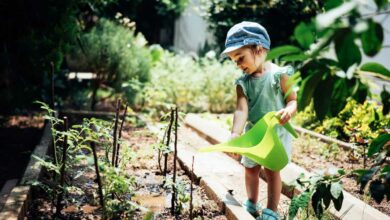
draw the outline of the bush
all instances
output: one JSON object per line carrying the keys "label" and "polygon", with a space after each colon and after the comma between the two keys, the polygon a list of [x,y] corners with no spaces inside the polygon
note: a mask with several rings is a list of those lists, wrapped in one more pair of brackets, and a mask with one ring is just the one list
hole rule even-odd
{"label": "bush", "polygon": [[[117,0],[104,0],[92,1],[88,0],[70,1],[62,1],[48,0],[23,2],[6,0],[2,2],[2,12],[0,15],[0,25],[5,32],[0,37],[0,41],[3,49],[0,52],[0,83],[1,103],[8,103],[2,106],[1,113],[9,113],[14,114],[16,110],[24,111],[35,108],[33,101],[39,99],[48,101],[50,96],[50,73],[53,68],[55,77],[56,78],[64,77],[64,72],[60,72],[63,64],[65,54],[69,52],[70,47],[76,43],[77,36],[84,30],[80,23],[84,22],[82,15],[89,13],[90,6],[93,5],[94,13],[98,13],[109,3],[113,3]],[[63,94],[56,92],[57,97]],[[57,87],[59,82],[55,81]]]}
{"label": "bush", "polygon": [[149,73],[151,60],[149,52],[146,46],[146,39],[139,33],[135,35],[134,24],[125,18],[120,20],[121,24],[105,19],[100,19],[96,26],[86,33],[81,36],[81,42],[82,48],[76,47],[73,55],[75,59],[82,60],[81,65],[86,65],[86,67],[80,66],[81,69],[88,69],[97,74],[98,89],[100,86],[111,87],[113,93],[123,93],[129,103],[133,103],[136,93],[143,84],[148,81],[150,77]]}
{"label": "bush", "polygon": [[178,105],[181,111],[188,112],[202,112],[206,111],[219,112],[232,112],[235,105],[235,88],[233,84],[234,80],[241,73],[236,68],[233,63],[220,63],[214,58],[202,58],[196,60],[189,56],[181,54],[173,54],[167,51],[160,50],[161,54],[154,52],[151,54],[158,59],[151,71],[151,81],[147,85],[143,91],[137,102],[140,107],[146,107],[158,114],[168,110],[171,104]]}
{"label": "bush", "polygon": [[304,112],[299,112],[294,118],[294,122],[299,125],[306,128],[331,137],[343,140],[348,142],[364,144],[369,142],[375,138],[386,129],[390,129],[390,114],[384,115],[382,113],[383,107],[372,101],[365,101],[362,105],[353,99],[349,99],[343,110],[339,113],[337,117],[325,118],[321,123],[316,116],[312,104],[305,108]]}

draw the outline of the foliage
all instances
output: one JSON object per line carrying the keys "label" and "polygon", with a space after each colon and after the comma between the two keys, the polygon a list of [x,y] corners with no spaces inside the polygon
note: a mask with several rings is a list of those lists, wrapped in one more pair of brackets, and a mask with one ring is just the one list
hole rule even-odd
{"label": "foliage", "polygon": [[157,1],[156,7],[158,14],[165,18],[167,17],[173,20],[179,16],[184,10],[187,7],[188,3],[189,0],[159,0],[161,1]]}
{"label": "foliage", "polygon": [[245,20],[258,22],[266,28],[271,38],[272,45],[277,46],[283,44],[287,44],[292,42],[291,36],[294,32],[294,27],[301,21],[307,21],[322,9],[322,1],[314,1],[310,0],[296,1],[291,0],[287,1],[273,1],[235,0],[237,1],[230,0],[226,1],[214,0],[211,1],[203,0],[201,2],[201,6],[205,12],[204,17],[208,20],[210,28],[212,29],[216,38],[217,45],[218,49],[223,47],[228,29],[235,24]]}
{"label": "foliage", "polygon": [[[71,129],[66,132],[58,130],[58,125],[62,125],[63,121],[57,118],[54,113],[45,103],[39,102],[44,110],[48,112],[44,117],[52,122],[52,131],[56,152],[54,155],[59,155],[60,148],[58,147],[66,134],[68,143],[66,170],[67,175],[72,179],[76,179],[82,175],[87,170],[94,170],[94,159],[91,154],[92,150],[89,145],[93,142],[103,148],[103,155],[98,157],[98,167],[103,187],[103,191],[105,204],[105,216],[111,219],[116,218],[130,218],[136,208],[143,208],[131,201],[131,198],[134,194],[135,178],[125,172],[127,164],[133,160],[135,154],[130,147],[120,140],[118,142],[122,147],[118,167],[114,167],[109,160],[109,156],[112,152],[112,122],[94,118],[90,119],[84,119],[82,124],[73,125]],[[57,178],[47,179],[31,182],[32,185],[40,186],[53,200],[60,191],[82,194],[84,192],[78,187],[69,183],[63,187],[57,183]],[[42,158],[34,156],[38,163],[48,170],[60,174],[60,167],[63,166],[62,161],[55,158],[46,157]],[[80,164],[87,164],[86,170],[75,169]]]}
{"label": "foliage", "polygon": [[103,18],[88,32],[82,35],[80,41],[83,48],[75,48],[75,55],[74,59],[79,60],[84,62],[85,67],[90,69],[97,74],[97,82],[106,87],[111,87],[113,93],[123,93],[131,104],[134,99],[136,90],[134,86],[140,86],[149,80],[150,58],[149,51],[145,48],[146,42],[141,33],[135,34],[134,22],[130,22],[129,18],[122,18],[118,15],[120,24]]}
{"label": "foliage", "polygon": [[328,171],[314,175],[306,179],[303,174],[298,178],[295,181],[292,185],[301,189],[302,193],[297,196],[294,196],[289,207],[288,218],[293,219],[297,215],[299,210],[303,211],[306,209],[312,208],[319,219],[323,216],[325,210],[329,208],[332,201],[336,210],[340,211],[344,197],[342,190],[342,185],[340,180],[345,174],[344,170],[339,170],[329,169]]}
{"label": "foliage", "polygon": [[111,19],[115,18],[117,11],[137,23],[136,31],[144,34],[147,41],[153,44],[160,44],[166,47],[171,47],[173,43],[173,28],[175,20],[184,10],[187,7],[189,0],[120,0],[108,5],[103,13],[104,17]]}
{"label": "foliage", "polygon": [[390,128],[390,114],[384,115],[383,112],[383,107],[372,101],[365,101],[362,105],[353,99],[349,99],[344,108],[340,111],[336,117],[326,117],[322,122],[318,120],[312,105],[305,108],[305,110],[297,113],[294,119],[294,122],[299,125],[306,128],[331,137],[358,144],[370,142],[378,136],[378,134]]}
{"label": "foliage", "polygon": [[361,169],[352,171],[358,176],[358,182],[360,185],[360,191],[364,192],[367,185],[371,196],[377,203],[381,203],[382,200],[386,197],[388,202],[390,199],[390,165],[388,159],[390,156],[390,135],[387,131],[386,133],[381,133],[377,138],[372,141],[369,147],[367,156],[372,158],[375,163],[368,169]]}
{"label": "foliage", "polygon": [[234,108],[235,91],[233,83],[239,72],[233,64],[229,63],[219,63],[216,59],[207,57],[196,60],[186,55],[180,54],[175,55],[166,51],[154,49],[153,50],[155,63],[151,71],[151,80],[142,91],[137,102],[140,109],[148,108],[154,114],[161,115],[168,111],[172,105],[180,106],[181,110],[185,112],[200,112],[204,111],[221,112],[231,112]]}
{"label": "foliage", "polygon": [[[361,50],[368,56],[373,56],[377,54],[382,47],[383,39],[383,28],[380,23],[375,22],[372,18],[376,13],[383,13],[384,6],[379,2],[371,4],[369,2],[353,0],[346,1],[336,0],[328,0],[325,4],[325,13],[320,14],[314,19],[309,22],[304,21],[294,28],[294,36],[299,45],[285,45],[271,50],[269,59],[277,58],[280,63],[294,63],[297,67],[297,73],[302,78],[299,82],[300,86],[298,93],[298,108],[301,112],[313,99],[314,107],[317,116],[322,120],[328,116],[336,116],[344,107],[348,97],[352,97],[360,103],[363,103],[369,93],[368,88],[361,79],[362,72],[374,72],[373,75],[381,77],[385,79],[389,79],[389,70],[380,64],[369,62],[361,65]],[[373,7],[372,14],[367,15],[364,9]],[[335,57],[330,56],[329,53],[334,47]],[[354,42],[359,41],[361,48]]]}
{"label": "foliage", "polygon": [[1,101],[8,104],[2,107],[1,111],[9,113],[22,108],[33,108],[36,106],[31,106],[33,100],[49,100],[51,63],[52,62],[56,80],[64,76],[64,72],[59,71],[64,63],[65,54],[68,53],[71,47],[76,44],[77,37],[83,29],[83,24],[87,23],[90,16],[83,17],[82,15],[90,15],[92,8],[97,14],[109,3],[115,2],[117,0],[104,0],[92,1],[88,0],[66,1],[45,0],[37,2],[23,2],[6,0],[2,5],[2,9],[0,15],[0,25],[5,32],[0,37],[0,41],[3,49],[0,52],[0,83]]}
{"label": "foliage", "polygon": [[186,206],[186,203],[188,203],[190,199],[190,197],[184,181],[177,179],[175,183],[172,180],[172,178],[168,177],[167,176],[166,181],[164,186],[172,190],[174,185],[175,187],[177,199],[175,201],[175,208],[176,208],[175,212],[180,213],[181,213]]}

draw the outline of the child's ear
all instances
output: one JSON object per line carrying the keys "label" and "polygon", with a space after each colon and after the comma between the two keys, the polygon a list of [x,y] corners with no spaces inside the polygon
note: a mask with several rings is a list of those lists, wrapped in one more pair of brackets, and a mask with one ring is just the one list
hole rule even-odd
{"label": "child's ear", "polygon": [[257,44],[256,49],[257,54],[261,54],[262,52],[262,48],[259,44],[258,46]]}

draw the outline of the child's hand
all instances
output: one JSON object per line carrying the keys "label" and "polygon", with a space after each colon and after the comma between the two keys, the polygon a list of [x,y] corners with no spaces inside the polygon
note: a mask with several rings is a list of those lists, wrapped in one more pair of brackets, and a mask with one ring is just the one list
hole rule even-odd
{"label": "child's hand", "polygon": [[288,122],[291,118],[292,114],[288,109],[284,108],[280,110],[276,113],[276,116],[280,116],[279,121],[280,124],[283,125]]}

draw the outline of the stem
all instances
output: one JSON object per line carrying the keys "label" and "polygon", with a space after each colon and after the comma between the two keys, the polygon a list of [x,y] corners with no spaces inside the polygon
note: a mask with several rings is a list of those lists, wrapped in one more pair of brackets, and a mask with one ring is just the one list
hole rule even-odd
{"label": "stem", "polygon": [[[160,171],[160,173],[164,173],[163,172],[161,164],[161,159],[162,153],[160,149],[158,149],[158,167]],[[163,145],[165,141],[167,134],[167,127],[164,132],[164,133],[161,143]]]}
{"label": "stem", "polygon": [[68,121],[67,117],[65,117],[63,118],[64,122],[64,133],[63,146],[62,163],[61,167],[60,188],[60,192],[57,198],[56,212],[56,216],[59,216],[62,208],[62,204],[61,203],[63,199],[64,190],[65,174],[66,162],[67,144],[67,139],[68,125]]}
{"label": "stem", "polygon": [[193,181],[194,171],[194,156],[192,156],[192,163],[191,178],[190,176],[191,180],[190,193],[190,220],[194,219],[193,218],[193,183],[194,179]]}
{"label": "stem", "polygon": [[[128,103],[126,103],[125,109],[122,120],[119,130],[118,139],[118,141],[121,139],[122,135],[122,130],[124,122],[126,118],[127,111],[128,105]],[[115,167],[118,167],[118,160],[119,156],[120,144],[118,143],[117,146],[116,156],[115,163]]]}
{"label": "stem", "polygon": [[113,167],[115,164],[115,160],[117,144],[117,132],[118,122],[119,112],[121,100],[119,99],[117,100],[116,113],[114,126],[113,135],[113,146],[112,160],[111,162]]}
{"label": "stem", "polygon": [[173,215],[175,211],[176,193],[176,186],[175,188],[176,180],[176,172],[177,154],[177,147],[178,127],[178,110],[176,106],[175,111],[175,134],[174,151],[174,161],[173,167],[174,165],[173,172],[173,193],[171,203],[171,214]]}
{"label": "stem", "polygon": [[363,169],[366,169],[366,162],[367,158],[366,151],[366,144],[363,144]]}
{"label": "stem", "polygon": [[95,170],[97,178],[98,186],[98,190],[100,205],[102,206],[103,210],[103,216],[105,216],[105,208],[103,192],[102,188],[102,184],[99,170],[98,161],[96,150],[96,147],[94,142],[91,142],[91,147],[93,152],[94,162]]}
{"label": "stem", "polygon": [[[169,147],[171,134],[171,130],[173,122],[174,116],[174,111],[175,110],[171,109],[171,116],[169,125],[168,130],[167,141],[166,146]],[[164,153],[164,177],[166,177],[167,171],[167,161],[168,153]]]}
{"label": "stem", "polygon": [[50,104],[50,108],[54,110],[54,63],[52,62],[50,62],[51,68],[50,76],[51,84],[51,95]]}

